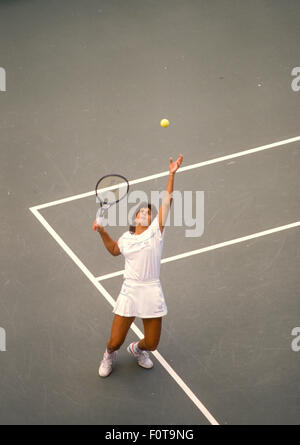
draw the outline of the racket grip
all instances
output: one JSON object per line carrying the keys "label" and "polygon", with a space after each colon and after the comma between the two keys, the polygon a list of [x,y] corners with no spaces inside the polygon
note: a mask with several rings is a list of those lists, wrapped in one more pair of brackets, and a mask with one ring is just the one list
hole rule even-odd
{"label": "racket grip", "polygon": [[105,209],[101,208],[97,211],[96,217],[96,221],[97,225],[102,226],[103,226],[104,219],[103,215],[104,217],[104,210]]}
{"label": "racket grip", "polygon": [[103,218],[101,217],[97,217],[96,220],[97,225],[102,226],[103,224]]}

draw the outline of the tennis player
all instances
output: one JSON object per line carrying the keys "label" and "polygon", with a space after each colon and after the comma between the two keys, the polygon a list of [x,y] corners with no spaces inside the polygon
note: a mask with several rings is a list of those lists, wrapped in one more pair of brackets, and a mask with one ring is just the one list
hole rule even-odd
{"label": "tennis player", "polygon": [[109,236],[104,227],[94,222],[93,228],[98,231],[108,251],[115,256],[122,254],[125,258],[124,281],[113,311],[114,315],[110,337],[99,368],[99,375],[104,378],[111,373],[113,364],[118,350],[124,342],[129,329],[136,316],[142,318],[144,327],[144,338],[138,342],[131,343],[127,348],[128,353],[134,357],[142,368],[152,368],[153,364],[147,351],[152,351],[156,350],[160,339],[162,323],[162,317],[167,314],[167,308],[160,281],[160,265],[164,236],[164,227],[172,201],[172,196],[175,174],[182,162],[183,158],[181,153],[175,163],[170,156],[169,163],[169,178],[162,204],[157,215],[155,217],[153,205],[146,203],[140,205],[135,217],[135,226],[130,226],[129,231],[125,232],[116,242]]}

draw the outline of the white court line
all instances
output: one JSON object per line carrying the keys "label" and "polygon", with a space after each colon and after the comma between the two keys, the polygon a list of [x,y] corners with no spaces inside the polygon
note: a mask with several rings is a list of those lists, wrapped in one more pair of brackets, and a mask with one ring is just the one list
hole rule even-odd
{"label": "white court line", "polygon": [[[122,275],[124,271],[124,268],[123,270],[119,270],[119,271],[107,274],[97,277],[96,278],[97,281],[102,281],[107,279],[114,278],[114,277]],[[162,264],[162,259],[161,262]]]}
{"label": "white court line", "polygon": [[[297,141],[300,141],[300,136],[299,136],[284,140],[261,146],[255,148],[242,151],[228,155],[216,158],[206,161],[189,165],[184,167],[179,168],[176,174],[186,171],[221,162],[231,159],[259,152],[265,150],[278,147],[284,145],[290,144]],[[31,207],[31,209],[36,209],[38,210],[56,205],[91,196],[95,194],[95,190],[75,195],[65,198],[43,204]],[[148,181],[169,175],[169,171],[164,171],[164,172],[144,177],[129,181],[129,185],[133,185],[139,183]],[[111,186],[112,189],[115,186]],[[108,190],[111,187],[107,187]]]}
{"label": "white court line", "polygon": [[[70,248],[50,225],[35,207],[29,209],[60,246],[75,263],[111,305],[113,308],[115,304],[115,301],[102,285],[97,280],[94,276]],[[212,425],[220,425],[217,421],[181,378],[161,355],[158,351],[153,351],[153,354],[169,374],[201,412]],[[137,326],[133,323],[130,327],[141,340],[144,336]]]}
{"label": "white court line", "polygon": [[[290,229],[295,227],[300,226],[300,221],[296,222],[266,230],[242,237],[234,239],[224,242],[216,244],[206,247],[190,251],[180,254],[165,258],[161,260],[161,264],[162,264],[174,261],[194,255],[200,254],[209,251],[243,242],[252,239],[257,238],[281,231]],[[123,274],[124,269],[113,273],[103,275],[95,278],[97,281],[101,281],[115,277]]]}

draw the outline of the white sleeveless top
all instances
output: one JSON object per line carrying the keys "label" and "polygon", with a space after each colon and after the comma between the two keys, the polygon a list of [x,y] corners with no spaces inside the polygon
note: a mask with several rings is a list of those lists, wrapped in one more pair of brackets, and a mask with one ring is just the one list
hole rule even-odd
{"label": "white sleeveless top", "polygon": [[125,265],[124,278],[145,281],[158,280],[160,275],[160,264],[165,230],[161,233],[157,215],[149,226],[142,234],[138,235],[132,234],[128,231],[121,236],[118,241],[118,245],[121,252],[125,258]]}

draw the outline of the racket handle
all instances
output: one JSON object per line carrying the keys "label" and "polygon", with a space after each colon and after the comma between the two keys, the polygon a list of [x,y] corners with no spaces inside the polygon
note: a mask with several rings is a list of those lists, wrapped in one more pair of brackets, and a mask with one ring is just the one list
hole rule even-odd
{"label": "racket handle", "polygon": [[102,226],[103,226],[104,214],[104,210],[105,209],[101,208],[97,211],[96,217],[96,221],[97,225]]}
{"label": "racket handle", "polygon": [[103,217],[97,217],[96,220],[97,225],[102,226],[103,226]]}

